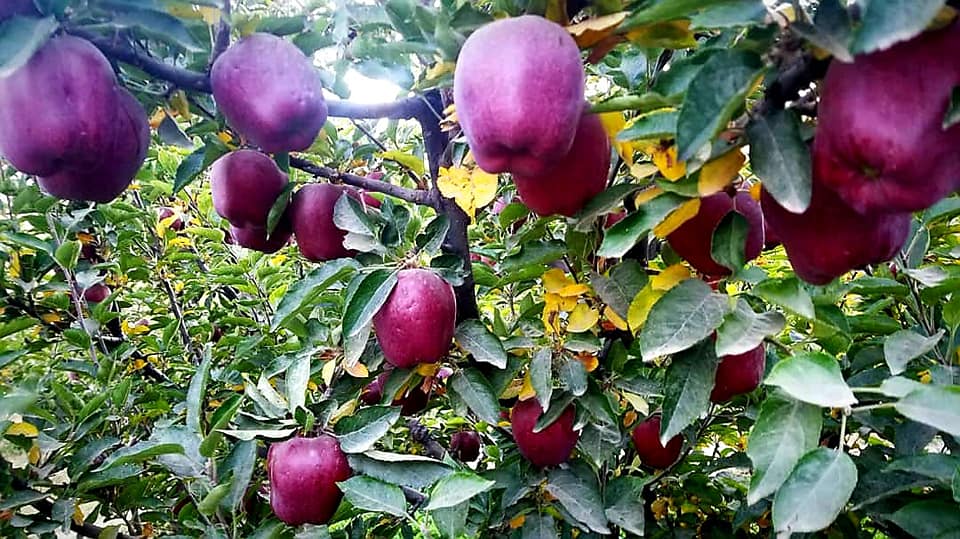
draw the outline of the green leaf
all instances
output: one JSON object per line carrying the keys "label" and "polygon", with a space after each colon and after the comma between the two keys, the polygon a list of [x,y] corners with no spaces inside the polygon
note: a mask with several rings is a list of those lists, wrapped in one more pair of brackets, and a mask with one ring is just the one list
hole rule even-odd
{"label": "green leaf", "polygon": [[0,510],[7,511],[42,500],[50,496],[50,493],[43,493],[32,490],[20,490],[5,494],[5,499],[0,504]]}
{"label": "green leaf", "polygon": [[347,500],[356,508],[377,513],[385,513],[403,517],[406,513],[406,501],[402,491],[399,487],[366,476],[355,476],[345,481],[337,483]]}
{"label": "green leaf", "polygon": [[118,465],[140,463],[160,455],[171,454],[184,454],[184,449],[181,445],[173,443],[164,443],[152,440],[145,440],[136,443],[132,446],[121,448],[110,455],[94,472],[100,472]]}
{"label": "green leaf", "polygon": [[610,533],[607,523],[596,477],[589,468],[578,466],[569,470],[563,469],[557,469],[550,472],[547,479],[546,490],[576,519],[584,524],[590,529],[598,533],[606,534]]}
{"label": "green leaf", "polygon": [[566,357],[561,360],[559,374],[559,378],[566,390],[576,397],[580,397],[586,392],[588,380],[588,375],[582,362],[572,357]]}
{"label": "green leaf", "polygon": [[829,52],[838,60],[844,62],[853,62],[853,56],[850,50],[850,45],[852,34],[852,27],[850,17],[845,6],[841,4],[839,0],[821,0],[818,7],[813,25],[798,21],[791,25],[791,29],[811,43]]}
{"label": "green leaf", "polygon": [[194,145],[192,141],[184,132],[177,123],[169,115],[165,114],[163,119],[157,129],[157,134],[163,144],[189,149],[193,149]]}
{"label": "green leaf", "polygon": [[960,503],[960,467],[955,472],[952,481],[952,487],[953,497],[954,501]]}
{"label": "green leaf", "polygon": [[951,537],[940,534],[960,529],[960,512],[957,505],[938,500],[920,500],[908,504],[889,516],[890,520],[912,537],[925,538]]}
{"label": "green leaf", "polygon": [[202,360],[190,382],[188,389],[186,402],[187,414],[186,422],[187,428],[199,435],[203,434],[201,427],[201,419],[203,412],[203,402],[206,391],[206,388],[213,359],[212,346],[206,346],[203,351]]}
{"label": "green leaf", "polygon": [[941,330],[928,338],[909,330],[901,330],[887,337],[884,342],[883,349],[885,360],[892,374],[896,376],[904,372],[910,361],[921,356],[933,350],[944,335],[945,331]]}
{"label": "green leaf", "polygon": [[709,285],[698,279],[687,279],[671,289],[653,306],[641,331],[639,338],[643,359],[648,360],[684,350],[707,337],[721,324],[728,309],[727,297],[713,293]]}
{"label": "green leaf", "polygon": [[387,151],[380,154],[383,159],[390,160],[398,163],[404,167],[409,169],[414,172],[417,176],[423,176],[425,171],[424,163],[422,158],[404,152],[393,150],[395,151]]}
{"label": "green leaf", "polygon": [[960,467],[960,457],[951,455],[932,453],[921,454],[898,458],[886,466],[885,472],[903,471],[925,476],[939,481],[947,486],[951,485],[955,473]]}
{"label": "green leaf", "polygon": [[290,203],[293,190],[296,184],[292,182],[288,182],[282,191],[272,205],[268,213],[267,220],[267,227],[266,229],[268,237],[272,235],[278,225],[283,217]]}
{"label": "green leaf", "polygon": [[420,489],[428,486],[454,472],[448,465],[440,461],[423,456],[385,452],[376,450],[371,450],[361,454],[349,454],[348,458],[351,468],[357,473],[373,477],[389,483]]}
{"label": "green leaf", "polygon": [[586,205],[576,216],[575,230],[582,232],[587,232],[593,229],[596,223],[596,219],[607,214],[612,210],[621,204],[624,199],[642,188],[642,186],[637,184],[617,184],[605,190],[601,193],[590,200]]}
{"label": "green leaf", "polygon": [[639,536],[644,536],[645,514],[643,492],[646,481],[638,477],[624,475],[613,479],[607,484],[604,494],[605,504],[604,513],[609,522],[629,533]]}
{"label": "green leaf", "polygon": [[455,506],[491,489],[497,482],[486,480],[471,472],[457,472],[440,479],[430,492],[429,502],[424,509],[428,511]]}
{"label": "green leaf", "polygon": [[148,9],[140,9],[124,2],[111,0],[100,0],[104,5],[112,7],[113,22],[120,26],[137,27],[142,31],[166,42],[178,45],[190,52],[202,52],[202,48],[196,42],[184,24],[177,18],[163,11]]}
{"label": "green leaf", "polygon": [[67,270],[71,270],[76,266],[82,246],[80,242],[76,240],[68,240],[61,244],[55,251],[54,257],[61,266]]}
{"label": "green leaf", "polygon": [[630,304],[647,283],[648,279],[644,267],[635,260],[624,260],[609,270],[608,276],[603,276],[594,272],[590,272],[590,283],[598,295],[614,312],[624,320],[628,319],[628,312]]}
{"label": "green leaf", "polygon": [[55,249],[52,242],[45,241],[28,234],[13,232],[4,232],[0,236],[6,240],[27,247],[39,250],[53,256]]}
{"label": "green leaf", "polygon": [[674,356],[667,370],[664,385],[663,416],[660,435],[661,444],[666,446],[667,442],[707,411],[710,405],[710,395],[714,385],[717,361],[713,348],[713,343],[709,340],[705,340],[698,345]]}
{"label": "green leaf", "polygon": [[346,453],[361,453],[370,449],[378,440],[384,436],[400,417],[400,409],[396,407],[380,406],[359,408],[352,416],[345,417],[336,423],[335,429],[338,436],[341,448]]}
{"label": "green leaf", "polygon": [[730,212],[718,223],[711,240],[711,257],[719,264],[730,269],[735,272],[746,264],[746,242],[751,226],[745,217],[737,212]]}
{"label": "green leaf", "polygon": [[499,369],[506,368],[507,356],[500,339],[489,330],[481,320],[469,319],[460,323],[456,330],[455,339],[459,346],[472,355],[476,361],[492,364]]}
{"label": "green leaf", "polygon": [[713,5],[726,3],[730,0],[655,0],[644,5],[644,7],[634,13],[621,25],[620,29],[629,29],[641,25],[691,17],[701,10]]}
{"label": "green leaf", "polygon": [[742,50],[729,49],[720,51],[711,56],[691,81],[678,117],[677,128],[678,160],[686,161],[693,157],[705,146],[726,126],[736,111],[742,107],[746,96],[762,73],[764,66],[760,58],[754,53]]}
{"label": "green leaf", "polygon": [[374,237],[376,236],[370,217],[367,215],[361,202],[344,192],[337,201],[334,207],[334,224],[340,229],[353,234],[361,236]]}
{"label": "green leaf", "polygon": [[419,252],[425,253],[429,255],[435,254],[439,249],[449,230],[450,226],[449,218],[445,215],[439,215],[429,223],[423,233],[416,238],[416,243]]}
{"label": "green leaf", "polygon": [[551,348],[547,347],[543,347],[537,351],[531,360],[529,370],[531,383],[542,410],[548,410],[552,394],[553,389],[552,360],[553,356]]}
{"label": "green leaf", "polygon": [[534,512],[526,515],[523,526],[521,530],[521,539],[559,539],[553,517],[548,514],[542,514]]}
{"label": "green leaf", "polygon": [[636,118],[625,129],[618,133],[616,139],[620,142],[627,142],[641,140],[649,140],[672,139],[676,137],[679,112],[671,109],[663,109],[650,112]]}
{"label": "green leaf", "polygon": [[812,300],[797,278],[788,278],[786,279],[768,279],[757,284],[753,290],[756,295],[769,302],[783,307],[794,313],[809,319],[815,319],[815,311]]}
{"label": "green leaf", "polygon": [[643,113],[653,111],[659,109],[676,106],[680,104],[681,100],[672,96],[668,97],[655,92],[650,92],[640,95],[632,95],[618,96],[596,103],[591,106],[591,113],[600,113],[626,111],[635,111],[639,113]]}
{"label": "green leaf", "polygon": [[496,397],[484,375],[474,368],[467,368],[455,374],[449,379],[450,387],[480,419],[491,424],[496,424],[499,420],[499,404]]}
{"label": "green leaf", "polygon": [[719,3],[705,7],[691,17],[691,29],[705,29],[753,26],[762,26],[767,24],[768,11],[762,0],[728,0],[727,2]]}
{"label": "green leaf", "polygon": [[53,17],[39,18],[15,16],[5,21],[0,24],[0,78],[5,78],[27,63],[34,53],[43,46],[59,27],[57,20]]}
{"label": "green leaf", "polygon": [[451,539],[459,539],[464,533],[469,512],[470,507],[470,503],[466,501],[451,507],[433,510],[431,514],[432,519],[444,538]]}
{"label": "green leaf", "polygon": [[758,314],[753,311],[748,302],[741,298],[738,298],[735,310],[726,317],[723,323],[717,330],[717,334],[715,350],[718,357],[743,354],[761,345],[766,337],[775,335],[785,328],[786,320],[780,313],[772,311]]}
{"label": "green leaf", "polygon": [[375,315],[386,301],[397,282],[397,272],[384,269],[376,269],[369,273],[361,275],[359,283],[354,292],[350,297],[344,310],[343,321],[343,333],[344,337],[356,334],[358,330],[371,323]]}
{"label": "green leaf", "polygon": [[661,222],[673,211],[688,199],[672,193],[664,193],[648,201],[631,214],[605,231],[603,240],[596,256],[611,258],[619,258],[626,254],[631,248],[655,226]]}
{"label": "green leaf", "polygon": [[359,266],[355,260],[346,258],[329,261],[313,270],[303,278],[295,281],[287,290],[277,307],[271,322],[271,331],[275,331],[286,323],[302,309],[313,304],[319,296],[323,292],[346,276],[354,272]]}
{"label": "green leaf", "polygon": [[814,352],[804,352],[782,360],[774,366],[764,382],[766,385],[779,387],[792,397],[798,400],[823,407],[842,408],[856,404],[857,400],[843,378],[839,364],[836,359],[824,353]]}
{"label": "green leaf", "polygon": [[298,407],[304,407],[306,402],[306,393],[310,378],[311,368],[311,353],[303,353],[298,355],[287,369],[285,375],[285,386],[288,405],[288,409],[291,413],[295,412]]}
{"label": "green leaf", "polygon": [[763,183],[763,188],[782,206],[792,213],[800,213],[806,210],[810,203],[812,188],[812,169],[810,152],[800,132],[799,122],[793,111],[773,110],[762,116],[753,116],[747,127],[747,134],[750,141],[750,157],[753,170]]}
{"label": "green leaf", "polygon": [[226,435],[241,441],[249,441],[260,438],[267,439],[283,439],[288,437],[298,429],[294,428],[272,429],[222,429],[218,431]]}
{"label": "green leaf", "polygon": [[895,404],[896,410],[906,417],[920,423],[931,426],[954,436],[960,436],[960,386],[940,386],[925,385],[912,391]]}
{"label": "green leaf", "polygon": [[6,337],[35,326],[39,324],[39,321],[31,317],[25,316],[12,319],[8,322],[0,324],[0,338]]}
{"label": "green leaf", "polygon": [[894,376],[884,380],[879,389],[885,396],[901,398],[918,388],[922,388],[924,385],[917,381],[898,376]]}
{"label": "green leaf", "polygon": [[576,399],[573,394],[566,392],[562,392],[551,399],[550,405],[545,411],[537,420],[534,426],[533,433],[539,433],[559,419],[559,418]]}
{"label": "green leaf", "polygon": [[550,241],[533,241],[522,245],[519,252],[505,257],[502,262],[502,269],[508,273],[526,266],[547,264],[561,258],[566,252],[567,248],[563,242],[556,240]]}
{"label": "green leaf", "polygon": [[888,48],[896,43],[907,40],[923,32],[946,3],[946,0],[888,0],[868,2],[865,7],[861,17],[861,23],[856,33],[851,49],[856,54],[860,54]]}
{"label": "green leaf", "polygon": [[818,445],[822,422],[820,408],[790,398],[778,392],[770,395],[764,402],[748,439],[747,454],[752,462],[754,469],[746,502],[752,505],[778,490],[804,454]]}
{"label": "green leaf", "polygon": [[857,469],[852,459],[844,452],[820,447],[806,454],[777,492],[774,500],[772,513],[775,530],[779,533],[790,533],[813,532],[826,528],[834,521],[849,499],[857,483],[858,476]]}
{"label": "green leaf", "polygon": [[216,447],[224,435],[220,430],[225,428],[233,418],[243,403],[244,394],[235,394],[225,400],[221,406],[219,406],[211,417],[207,436],[201,442],[199,451],[202,456],[207,457],[213,456]]}
{"label": "green leaf", "polygon": [[951,93],[951,97],[949,106],[942,123],[942,129],[946,130],[960,123],[960,86],[955,86]]}

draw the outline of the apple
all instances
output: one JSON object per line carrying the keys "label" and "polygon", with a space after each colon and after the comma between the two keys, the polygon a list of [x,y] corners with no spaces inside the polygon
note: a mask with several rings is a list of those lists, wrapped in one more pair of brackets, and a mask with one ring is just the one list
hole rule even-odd
{"label": "apple", "polygon": [[293,195],[289,209],[294,234],[301,254],[306,258],[313,261],[323,261],[352,256],[357,253],[344,247],[343,243],[346,233],[334,224],[334,210],[337,202],[343,194],[347,193],[358,199],[356,191],[337,185],[323,183],[306,185]]}
{"label": "apple", "polygon": [[158,220],[162,221],[177,215],[176,219],[172,220],[170,223],[169,228],[175,231],[182,231],[184,227],[184,222],[181,217],[177,214],[173,208],[167,207],[161,207],[158,212]]}
{"label": "apple", "polygon": [[683,445],[683,437],[679,434],[670,439],[665,447],[660,441],[661,419],[660,415],[654,415],[639,423],[634,429],[631,436],[639,457],[642,463],[654,468],[663,469],[673,464],[680,456]]}
{"label": "apple", "polygon": [[715,403],[724,403],[735,396],[751,392],[757,388],[762,381],[765,369],[765,348],[762,344],[742,354],[724,356],[720,358],[715,376],[715,382],[709,399]]}
{"label": "apple", "polygon": [[[407,389],[405,394],[396,396],[391,402],[392,406],[401,406],[401,415],[406,416],[414,415],[426,409],[429,402],[429,394],[422,389],[422,384],[418,384]],[[378,405],[383,399],[383,390],[390,373],[389,371],[381,374],[362,389],[359,398],[362,403],[368,405]]]}
{"label": "apple", "polygon": [[287,185],[288,178],[270,157],[260,152],[252,150],[237,150],[229,153],[219,158],[211,167],[211,187],[214,209],[222,217],[238,228],[265,228],[270,210]]}
{"label": "apple", "polygon": [[330,520],[339,505],[343,495],[336,483],[350,479],[352,472],[346,457],[335,438],[328,434],[312,438],[296,437],[286,441],[272,444],[268,452],[267,462],[270,485],[270,505],[275,515],[282,521],[292,526],[304,524],[325,524]]}
{"label": "apple", "polygon": [[233,44],[217,59],[211,69],[210,78],[214,99],[230,126],[253,144],[270,153],[306,150],[312,145],[327,119],[327,106],[323,96],[320,75],[310,60],[293,44],[279,37],[265,33],[254,33]]}
{"label": "apple", "polygon": [[542,216],[557,214],[572,216],[582,209],[585,204],[605,189],[611,161],[610,142],[598,115],[588,113],[581,116],[573,144],[567,154],[556,160],[540,174],[530,175],[514,172],[513,177],[518,192],[526,206],[534,212]]}
{"label": "apple", "polygon": [[94,304],[102,302],[112,293],[109,287],[102,283],[97,283],[83,290],[83,297],[86,302]]}
{"label": "apple", "polygon": [[585,75],[578,46],[563,27],[539,16],[525,15],[488,23],[470,35],[459,53],[454,76],[454,99],[459,121],[478,167],[490,173],[511,172],[532,175],[542,175],[569,152],[584,105]]}
{"label": "apple", "polygon": [[911,214],[907,213],[879,214],[859,214],[831,190],[814,181],[811,203],[803,214],[795,214],[786,210],[765,190],[760,194],[763,213],[771,229],[782,243],[795,272],[798,277],[812,284],[823,285],[853,269],[891,259],[902,247],[910,231]]}
{"label": "apple", "polygon": [[474,462],[479,457],[481,441],[479,434],[474,431],[461,431],[456,433],[451,437],[450,450],[451,455],[457,460],[464,463]]}
{"label": "apple", "polygon": [[246,248],[269,254],[279,250],[288,244],[292,234],[287,220],[281,220],[270,237],[267,237],[266,228],[260,227],[243,227],[231,226],[229,237],[236,244]]}
{"label": "apple", "polygon": [[732,195],[725,191],[701,198],[699,212],[692,218],[682,224],[666,238],[671,248],[694,268],[709,280],[713,280],[730,275],[732,270],[717,263],[712,257],[712,247],[713,235],[721,221],[730,212],[735,211],[747,219],[749,227],[745,245],[745,256],[747,261],[754,259],[760,253],[763,243],[763,215],[759,203],[745,191],[739,191]]}
{"label": "apple", "polygon": [[621,221],[626,218],[627,214],[626,210],[621,208],[615,211],[610,212],[605,216],[603,228],[608,229]]}
{"label": "apple", "polygon": [[421,363],[435,363],[447,354],[454,334],[457,309],[453,287],[435,273],[426,269],[412,268],[399,271],[396,285],[381,308],[373,318],[373,326],[386,361],[397,368],[411,368]]}
{"label": "apple", "polygon": [[884,50],[857,56],[852,63],[832,62],[821,86],[821,98],[818,107],[818,125],[812,151],[814,179],[817,183],[835,191],[848,207],[862,214],[913,212],[925,209],[960,187],[960,123],[943,130],[942,122],[948,109],[953,88],[960,85],[960,62],[955,60],[960,47],[960,24],[955,22],[944,29],[928,32]]}
{"label": "apple", "polygon": [[574,430],[575,410],[573,405],[568,406],[553,423],[537,433],[532,432],[543,411],[537,399],[516,402],[511,412],[511,426],[514,439],[521,454],[534,465],[541,468],[558,465],[568,460],[579,439],[579,433]]}

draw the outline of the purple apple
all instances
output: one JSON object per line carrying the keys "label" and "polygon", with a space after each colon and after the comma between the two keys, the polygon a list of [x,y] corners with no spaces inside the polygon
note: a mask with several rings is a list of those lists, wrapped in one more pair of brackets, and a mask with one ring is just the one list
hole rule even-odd
{"label": "purple apple", "polygon": [[521,454],[534,465],[541,468],[558,465],[568,460],[579,439],[579,434],[574,430],[575,410],[572,405],[568,406],[553,423],[537,433],[533,432],[536,423],[542,414],[542,409],[536,398],[517,402],[510,415],[513,437]]}
{"label": "purple apple", "polygon": [[424,269],[403,269],[398,274],[398,281],[385,303],[374,317],[373,325],[380,346],[388,363],[400,368],[411,368],[421,363],[435,363],[446,355],[450,347],[455,329],[457,306],[452,286],[434,272]]}
{"label": "purple apple", "polygon": [[275,515],[282,521],[292,526],[304,524],[325,524],[330,520],[339,505],[343,495],[336,483],[349,479],[353,474],[345,455],[334,436],[322,435],[314,438],[297,437],[286,441],[272,444],[268,452],[267,461],[270,484],[270,504]]}

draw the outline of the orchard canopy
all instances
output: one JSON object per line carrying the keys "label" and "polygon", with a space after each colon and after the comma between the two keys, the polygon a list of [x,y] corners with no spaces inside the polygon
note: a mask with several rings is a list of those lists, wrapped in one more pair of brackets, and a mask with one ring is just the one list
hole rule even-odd
{"label": "orchard canopy", "polygon": [[950,0],[0,0],[0,537],[409,538],[789,537],[957,539],[960,529],[960,2]]}

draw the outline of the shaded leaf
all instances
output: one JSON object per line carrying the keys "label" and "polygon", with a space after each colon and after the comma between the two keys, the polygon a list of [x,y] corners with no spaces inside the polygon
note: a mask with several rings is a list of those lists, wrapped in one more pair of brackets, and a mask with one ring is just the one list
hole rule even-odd
{"label": "shaded leaf", "polygon": [[507,356],[500,339],[489,330],[481,320],[475,319],[471,319],[461,322],[456,328],[455,341],[477,361],[491,364],[500,369],[506,368]]}
{"label": "shaded leaf", "polygon": [[834,521],[849,499],[857,483],[858,475],[857,469],[851,458],[844,452],[820,447],[804,455],[790,475],[778,491],[774,499],[772,514],[775,528],[778,533],[814,532],[826,528]]}
{"label": "shaded leaf", "polygon": [[373,478],[364,476],[355,476],[345,481],[337,483],[346,498],[351,504],[359,509],[379,513],[385,513],[397,516],[404,516],[406,512],[406,501],[402,490],[398,487]]}
{"label": "shaded leaf", "polygon": [[773,393],[765,400],[755,423],[750,433],[747,448],[747,454],[753,463],[754,472],[751,478],[747,501],[750,506],[778,490],[804,454],[817,446],[822,424],[822,420],[819,408],[787,397],[780,393]]}
{"label": "shaded leaf", "polygon": [[689,279],[681,282],[667,292],[651,309],[639,337],[643,357],[647,360],[681,351],[706,338],[721,324],[728,309],[726,297],[713,293],[709,285],[698,279]]}

